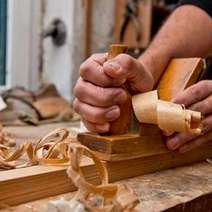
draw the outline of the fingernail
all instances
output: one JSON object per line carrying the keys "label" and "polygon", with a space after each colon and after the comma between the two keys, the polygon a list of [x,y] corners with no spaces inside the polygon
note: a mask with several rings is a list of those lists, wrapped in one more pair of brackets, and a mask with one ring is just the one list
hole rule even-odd
{"label": "fingernail", "polygon": [[97,131],[106,132],[108,131],[110,127],[109,123],[105,123],[104,125],[97,125],[95,126]]}
{"label": "fingernail", "polygon": [[179,139],[177,138],[173,138],[168,140],[168,145],[167,143],[168,148],[172,150],[176,150],[179,146]]}
{"label": "fingernail", "polygon": [[111,108],[110,109],[106,114],[105,116],[108,121],[112,121],[116,119],[116,117],[117,119],[120,114],[120,111],[118,107],[119,106],[114,106]]}
{"label": "fingernail", "polygon": [[120,69],[120,65],[118,63],[114,62],[110,62],[108,63],[115,71],[116,69],[116,71]]}
{"label": "fingernail", "polygon": [[109,67],[113,70],[114,73],[119,74],[121,71],[121,67],[118,63],[114,62],[108,62]]}

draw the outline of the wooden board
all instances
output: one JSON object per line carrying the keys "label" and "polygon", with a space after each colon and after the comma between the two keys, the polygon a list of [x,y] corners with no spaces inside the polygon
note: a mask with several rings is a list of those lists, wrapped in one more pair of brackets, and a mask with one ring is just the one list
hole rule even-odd
{"label": "wooden board", "polygon": [[[166,211],[167,212],[179,212],[184,211],[188,212],[211,211],[212,199],[212,166],[205,162],[192,165],[163,171],[145,175],[125,180],[118,182],[119,183],[125,184],[131,188],[137,195],[141,202],[139,206],[139,211],[152,212]],[[46,207],[49,200],[57,200],[63,198],[67,200],[71,199],[75,193],[73,192],[63,194],[19,205],[12,208],[7,208],[0,210],[2,212],[8,212],[12,211],[21,212],[37,211],[42,212],[46,211]]]}
{"label": "wooden board", "polygon": [[[66,174],[66,167],[40,166],[35,166],[27,168],[0,172],[0,205],[15,205],[38,199],[71,191],[76,189]],[[212,156],[212,145],[205,145],[186,154],[182,154],[170,152],[131,160],[114,162],[107,162],[106,166],[108,170],[110,182],[112,182],[153,172],[174,167],[185,165],[200,161]],[[95,171],[95,168],[91,161],[85,160],[82,165],[86,178],[93,183],[98,183],[99,180]]]}

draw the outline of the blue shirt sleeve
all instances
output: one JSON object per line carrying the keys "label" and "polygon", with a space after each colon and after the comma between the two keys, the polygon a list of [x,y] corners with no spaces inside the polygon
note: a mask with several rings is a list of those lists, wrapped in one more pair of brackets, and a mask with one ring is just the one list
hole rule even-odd
{"label": "blue shirt sleeve", "polygon": [[180,3],[180,5],[184,5],[188,4],[196,6],[202,9],[208,13],[208,16],[209,14],[212,18],[212,0],[181,0]]}

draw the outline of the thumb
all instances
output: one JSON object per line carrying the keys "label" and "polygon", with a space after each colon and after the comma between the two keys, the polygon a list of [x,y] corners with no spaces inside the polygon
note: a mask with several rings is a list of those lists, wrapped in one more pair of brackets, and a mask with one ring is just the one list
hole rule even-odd
{"label": "thumb", "polygon": [[139,61],[132,57],[126,54],[121,54],[116,57],[108,61],[103,64],[103,70],[109,77],[114,78],[123,82],[123,83],[127,81],[128,84],[133,93],[136,93],[148,91],[152,89],[153,87],[153,79],[152,74],[145,70],[145,69],[143,65]]}

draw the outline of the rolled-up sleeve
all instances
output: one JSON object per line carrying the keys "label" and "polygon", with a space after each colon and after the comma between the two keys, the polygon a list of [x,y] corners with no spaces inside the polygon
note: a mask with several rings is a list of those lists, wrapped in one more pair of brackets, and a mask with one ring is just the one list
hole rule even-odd
{"label": "rolled-up sleeve", "polygon": [[196,6],[204,10],[205,11],[212,17],[212,0],[181,0],[180,3],[180,5],[184,5],[188,4]]}

